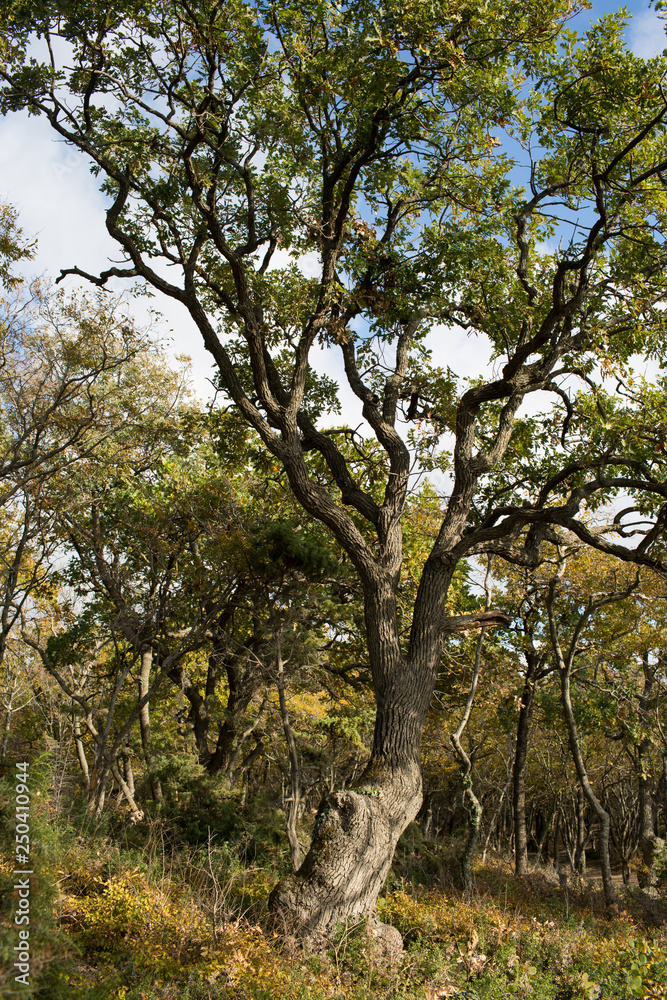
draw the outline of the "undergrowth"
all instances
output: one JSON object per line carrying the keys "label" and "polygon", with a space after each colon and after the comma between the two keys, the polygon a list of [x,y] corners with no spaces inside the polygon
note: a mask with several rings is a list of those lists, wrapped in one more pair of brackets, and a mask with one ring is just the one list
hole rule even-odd
{"label": "undergrowth", "polygon": [[[287,869],[287,854],[275,835],[273,818],[252,827],[253,851],[248,853],[248,835],[224,838],[210,831],[195,844],[159,817],[120,837],[106,826],[65,823],[61,817],[47,825],[48,813],[40,810],[40,878],[36,886],[32,987],[20,995],[62,1000],[75,994],[78,1000],[385,1000],[499,1000],[519,996],[533,1000],[619,1000],[667,997],[667,932],[641,925],[641,913],[629,908],[608,919],[598,895],[583,884],[573,883],[566,907],[556,876],[544,868],[517,880],[501,858],[476,867],[476,889],[469,899],[455,887],[456,851],[422,841],[415,827],[403,838],[379,903],[379,917],[400,929],[406,948],[400,962],[374,956],[364,922],[340,928],[326,951],[304,952],[295,941],[277,933],[267,919],[266,901],[279,872]],[[10,867],[5,860],[3,876],[9,902],[2,911],[4,941],[14,936]],[[11,831],[8,823],[4,847],[7,860]]]}

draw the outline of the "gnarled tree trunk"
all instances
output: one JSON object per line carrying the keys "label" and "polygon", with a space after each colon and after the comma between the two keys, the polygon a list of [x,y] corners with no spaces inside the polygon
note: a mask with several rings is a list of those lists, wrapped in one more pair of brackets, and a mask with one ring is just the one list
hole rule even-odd
{"label": "gnarled tree trunk", "polygon": [[[318,810],[312,843],[300,869],[276,885],[268,901],[272,913],[302,937],[317,940],[329,936],[341,920],[374,919],[377,898],[391,863],[398,837],[418,813],[422,800],[420,757],[421,736],[442,648],[442,637],[431,623],[424,622],[418,654],[410,663],[402,653],[396,601],[397,572],[399,567],[400,536],[393,537],[396,572],[390,573],[379,567],[364,566],[365,621],[376,702],[374,741],[370,760],[356,787],[331,794]],[[445,595],[451,578],[445,581]]]}
{"label": "gnarled tree trunk", "polygon": [[376,902],[391,863],[396,845],[401,834],[418,813],[422,800],[420,741],[424,712],[412,695],[413,679],[407,666],[402,672],[402,690],[396,688],[378,703],[373,754],[357,786],[348,790],[335,792],[322,803],[316,816],[314,833],[310,849],[299,870],[281,881],[271,893],[269,909],[303,937],[315,939],[328,937],[342,918],[353,921],[366,917],[374,923]]}
{"label": "gnarled tree trunk", "polygon": [[[401,947],[397,930],[380,925],[375,916],[376,901],[390,866],[399,836],[418,814],[422,801],[420,754],[421,738],[441,655],[443,637],[445,632],[508,623],[507,616],[493,612],[421,623],[425,633],[412,643],[418,654],[408,661],[401,652],[393,592],[378,587],[366,600],[366,623],[376,694],[376,718],[372,756],[356,787],[332,793],[319,807],[310,848],[299,870],[281,881],[272,891],[268,905],[276,918],[304,938],[315,940],[328,937],[341,920],[353,921],[368,917],[375,938],[383,938],[393,952]],[[385,600],[373,600],[378,590]]]}

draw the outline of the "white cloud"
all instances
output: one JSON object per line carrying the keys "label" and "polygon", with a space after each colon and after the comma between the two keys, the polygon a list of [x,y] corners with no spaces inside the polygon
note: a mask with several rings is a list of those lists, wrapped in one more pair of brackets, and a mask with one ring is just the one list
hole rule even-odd
{"label": "white cloud", "polygon": [[628,26],[627,33],[628,45],[636,55],[646,59],[662,53],[667,46],[667,38],[665,34],[665,22],[655,11],[647,9],[633,15]]}
{"label": "white cloud", "polygon": [[[106,198],[99,192],[99,181],[90,173],[86,157],[57,139],[47,121],[16,113],[1,120],[2,138],[0,145],[0,198],[15,206],[19,212],[19,221],[27,238],[37,237],[37,253],[30,266],[32,273],[55,281],[62,269],[76,266],[94,275],[120,259],[119,248],[107,233],[105,226]],[[172,353],[191,355],[194,384],[201,396],[211,396],[212,359],[205,350],[199,333],[184,307],[178,302],[162,297],[150,299],[142,298],[132,301],[132,313],[140,325],[148,322],[150,307],[159,310],[164,319],[156,327],[156,334],[172,341]],[[70,277],[62,284],[67,288],[90,288],[89,284]],[[110,284],[114,292],[127,291],[127,282],[116,281]]]}
{"label": "white cloud", "polygon": [[46,121],[17,114],[3,119],[0,152],[0,194],[19,209],[21,223],[27,235],[36,235],[39,241],[35,269],[55,278],[61,268],[77,263],[88,270],[104,265],[113,245],[104,228],[103,214],[104,202],[97,183],[88,170],[85,158],[54,138],[54,133]]}
{"label": "white cloud", "polygon": [[493,366],[490,358],[491,352],[490,342],[484,337],[468,333],[460,327],[452,327],[439,324],[433,327],[424,340],[425,346],[432,351],[434,363],[439,366],[448,367],[457,375],[463,378],[493,377]]}

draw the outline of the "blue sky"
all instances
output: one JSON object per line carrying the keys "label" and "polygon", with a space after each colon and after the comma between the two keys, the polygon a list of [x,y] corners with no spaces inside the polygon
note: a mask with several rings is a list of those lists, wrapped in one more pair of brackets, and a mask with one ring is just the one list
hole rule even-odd
{"label": "blue sky", "polygon": [[648,3],[637,0],[622,5],[609,2],[605,0],[597,0],[592,5],[591,10],[583,12],[571,21],[572,28],[582,32],[591,21],[605,14],[614,12],[624,6],[631,16],[626,35],[629,46],[639,55],[648,57],[661,51],[667,45],[662,24],[654,10],[650,8]]}

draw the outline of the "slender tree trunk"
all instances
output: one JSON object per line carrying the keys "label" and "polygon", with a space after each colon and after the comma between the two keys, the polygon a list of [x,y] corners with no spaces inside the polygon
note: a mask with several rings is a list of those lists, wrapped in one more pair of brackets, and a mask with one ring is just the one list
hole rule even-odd
{"label": "slender tree trunk", "polygon": [[544,825],[541,835],[537,844],[536,852],[538,861],[542,861],[542,853],[544,849],[545,843],[547,843],[547,861],[548,859],[548,837],[550,832],[559,807],[559,798],[557,795],[554,799],[550,813]]}
{"label": "slender tree trunk", "polygon": [[[195,731],[200,761],[211,775],[216,775],[222,772],[229,774],[229,767],[238,733],[238,721],[250,703],[258,687],[257,683],[247,682],[242,684],[242,673],[239,658],[234,655],[226,655],[225,639],[224,633],[216,638],[213,651],[209,657],[205,699],[201,699],[198,692],[192,703]],[[209,700],[215,693],[219,671],[224,664],[228,687],[228,694],[224,720],[219,724],[215,750],[210,754],[208,744],[208,732],[211,719],[208,708]]]}
{"label": "slender tree trunk", "polygon": [[482,862],[485,861],[492,835],[494,831],[508,792],[513,780],[513,760],[511,757],[508,769],[508,776],[494,811],[489,822],[488,830],[482,854]]}
{"label": "slender tree trunk", "polygon": [[561,701],[567,730],[570,749],[581,788],[599,823],[601,873],[606,903],[608,907],[616,906],[617,900],[610,864],[610,816],[596,796],[590,782],[581,750],[571,698],[570,678],[581,632],[590,614],[593,605],[592,600],[579,618],[566,657],[560,644],[555,612],[555,598],[557,586],[565,570],[566,560],[563,556],[559,560],[558,572],[550,582],[547,605],[551,642],[560,674],[561,686]]}
{"label": "slender tree trunk", "polygon": [[556,867],[558,867],[560,862],[559,839],[560,834],[561,812],[561,808],[559,804],[555,817],[553,830],[552,853],[553,862]]}
{"label": "slender tree trunk", "polygon": [[[262,701],[256,712],[254,719],[236,741],[236,745],[225,767],[225,772],[231,784],[235,783],[248,769],[264,750],[264,732],[260,727],[269,701],[268,696],[268,691],[265,691]],[[241,759],[241,753],[246,742],[252,735],[255,740],[255,747]]]}
{"label": "slender tree trunk", "polygon": [[74,715],[73,722],[73,729],[77,758],[84,777],[86,792],[90,791],[90,776],[88,764],[82,739],[80,720]]}
{"label": "slender tree trunk", "polygon": [[144,819],[144,813],[137,805],[131,790],[124,778],[115,762],[111,767],[111,773],[118,784],[123,797],[124,797],[130,806],[132,822],[139,822]]}
{"label": "slender tree trunk", "polygon": [[235,659],[228,661],[225,665],[228,684],[228,697],[224,720],[219,727],[215,750],[206,764],[207,771],[213,775],[224,771],[229,777],[233,776],[235,764],[243,751],[243,744],[255,727],[239,734],[239,722],[250,705],[252,700],[262,687],[259,681],[242,677],[239,662]]}
{"label": "slender tree trunk", "polygon": [[109,772],[109,767],[108,763],[104,763],[96,769],[98,774],[96,784],[91,787],[92,797],[88,807],[94,812],[96,819],[100,819],[102,815],[106,796],[106,789]]}
{"label": "slender tree trunk", "polygon": [[5,720],[3,728],[3,733],[1,755],[3,759],[6,757],[11,733],[12,714],[13,692],[12,693],[5,708]]}
{"label": "slender tree trunk", "polygon": [[478,842],[483,811],[481,803],[475,793],[471,775],[467,774],[463,779],[464,789],[464,797],[469,811],[468,834],[461,858],[461,871],[464,890],[467,896],[471,895],[474,885],[474,881],[472,867]]}
{"label": "slender tree trunk", "polygon": [[[561,805],[560,816],[561,842],[566,853],[570,870],[575,872],[575,865],[577,826],[576,806],[577,798],[575,793],[574,800],[570,799]],[[567,806],[572,806],[571,813]]]}
{"label": "slender tree trunk", "polygon": [[279,641],[276,652],[277,670],[277,684],[281,717],[289,754],[290,766],[290,797],[287,803],[286,818],[286,828],[293,868],[297,872],[301,864],[302,854],[297,829],[297,823],[301,797],[301,781],[299,757],[293,732],[291,726],[287,709],[285,690],[284,663]]}
{"label": "slender tree trunk", "polygon": [[656,836],[655,825],[655,809],[648,771],[648,757],[650,746],[648,739],[644,739],[638,746],[637,751],[638,787],[640,834],[640,845],[644,862],[650,869],[653,862]]}
{"label": "slender tree trunk", "polygon": [[525,777],[530,730],[534,708],[536,687],[536,675],[539,659],[535,654],[526,652],[527,667],[518,720],[513,773],[513,809],[515,844],[515,873],[520,876],[526,873],[528,865],[526,814]]}
{"label": "slender tree trunk", "polygon": [[[140,709],[139,719],[143,753],[153,799],[157,802],[162,801],[162,791],[159,779],[155,773],[152,752],[152,747],[149,706],[147,699]],[[142,700],[147,694],[150,686],[150,674],[153,662],[153,650],[149,647],[141,651],[139,695]]]}
{"label": "slender tree trunk", "polygon": [[[464,890],[468,896],[472,893],[473,886],[472,865],[479,836],[482,814],[482,806],[475,793],[472,781],[472,761],[461,745],[461,737],[469,720],[476,693],[481,666],[481,656],[486,629],[482,628],[476,645],[473,672],[468,695],[462,718],[457,728],[450,738],[459,762],[460,776],[464,791],[464,801],[469,811],[469,819],[468,834],[461,858],[461,872]],[[492,558],[488,557],[484,586],[485,592],[485,611],[489,611],[491,595],[491,576]]]}
{"label": "slender tree trunk", "polygon": [[574,866],[579,875],[584,876],[586,872],[586,855],[585,850],[588,837],[586,826],[585,811],[585,803],[582,791],[578,788],[577,795],[577,826],[576,847],[574,861]]}
{"label": "slender tree trunk", "polygon": [[480,830],[482,814],[482,807],[475,793],[472,780],[472,761],[461,745],[461,736],[468,721],[476,691],[481,661],[481,649],[483,641],[484,629],[482,629],[477,645],[473,675],[464,714],[460,724],[450,738],[459,762],[459,773],[463,791],[463,799],[469,815],[467,836],[460,862],[461,874],[464,891],[468,896],[472,892],[473,886],[472,866]]}
{"label": "slender tree trunk", "polygon": [[[636,748],[636,762],[638,785],[639,809],[639,842],[644,864],[649,871],[642,874],[646,888],[654,888],[657,883],[657,877],[653,869],[657,852],[665,847],[665,841],[657,835],[656,824],[656,811],[650,776],[650,758],[651,742],[648,737],[644,737]],[[655,679],[655,669],[650,665],[648,653],[644,653],[643,661],[644,687],[639,699],[640,716],[645,727],[650,724],[650,707]]]}
{"label": "slender tree trunk", "polygon": [[135,795],[135,785],[130,753],[128,749],[125,749],[122,754],[124,778],[130,791],[133,796]]}
{"label": "slender tree trunk", "polygon": [[610,856],[610,817],[596,796],[589,779],[579,742],[577,729],[570,695],[570,670],[566,669],[561,671],[561,684],[562,704],[569,738],[570,748],[580,784],[587,801],[594,812],[599,822],[600,856],[601,871],[605,900],[608,907],[616,905],[617,899],[611,871]]}
{"label": "slender tree trunk", "polygon": [[[2,702],[2,706],[5,710],[5,717],[0,754],[3,758],[7,755],[12,729],[13,716],[29,705],[36,698],[35,694],[29,694],[27,686],[22,692],[21,675],[10,666],[7,673],[5,695]],[[0,665],[4,663],[3,653],[0,647]]]}

